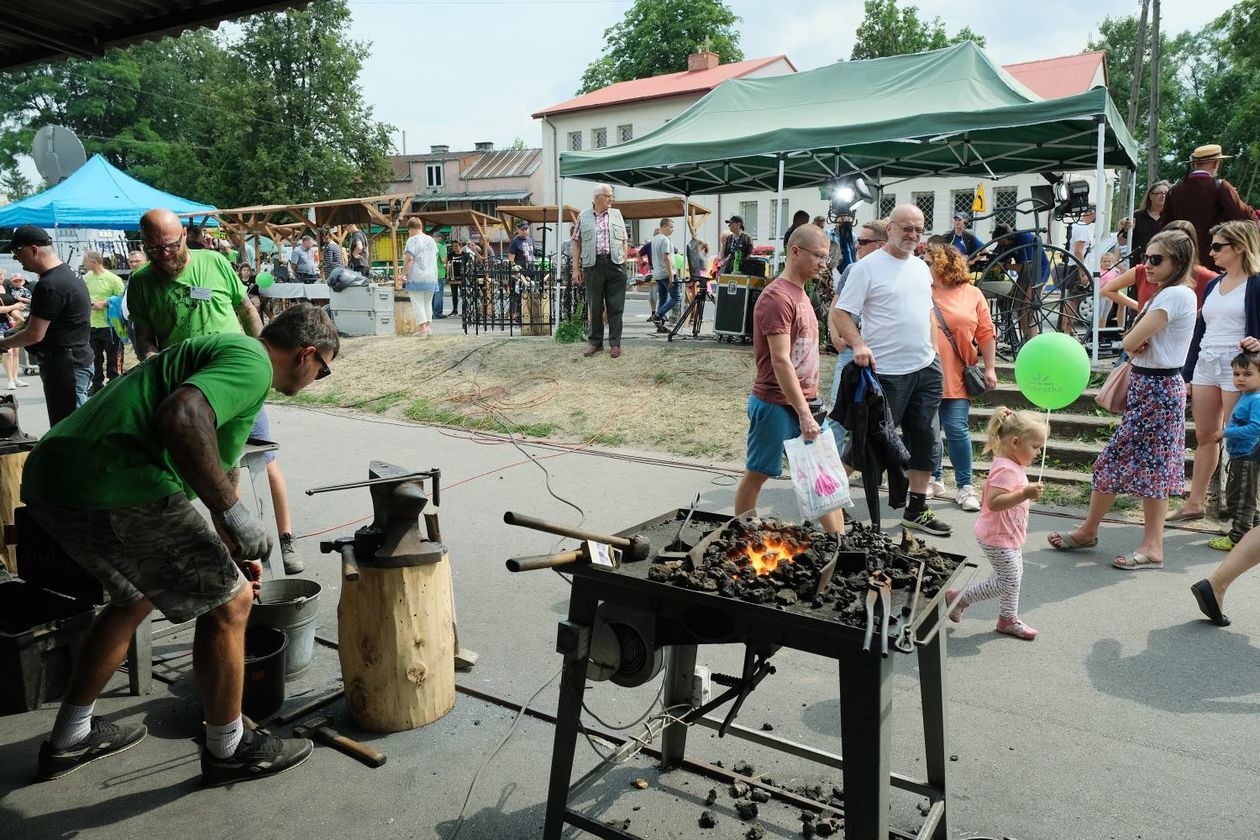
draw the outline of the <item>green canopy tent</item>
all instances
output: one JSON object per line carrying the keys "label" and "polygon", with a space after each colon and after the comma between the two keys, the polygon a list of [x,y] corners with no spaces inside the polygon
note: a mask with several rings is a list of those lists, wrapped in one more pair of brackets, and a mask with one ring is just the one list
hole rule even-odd
{"label": "green canopy tent", "polygon": [[[726,81],[661,128],[626,143],[595,151],[560,154],[560,175],[689,195],[822,186],[847,175],[861,175],[879,188],[916,177],[963,175],[997,178],[1007,175],[1095,168],[1101,186],[1106,167],[1134,169],[1138,148],[1104,87],[1062,99],[1042,100],[987,57],[975,44],[970,42],[919,54],[834,64],[798,74]],[[1095,224],[1095,242],[1105,234],[1101,212]]]}

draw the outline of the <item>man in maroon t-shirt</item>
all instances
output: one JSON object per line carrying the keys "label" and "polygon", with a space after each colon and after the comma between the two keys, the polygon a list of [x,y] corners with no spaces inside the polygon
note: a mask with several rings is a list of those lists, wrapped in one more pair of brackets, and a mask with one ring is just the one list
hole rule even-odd
{"label": "man in maroon t-shirt", "polygon": [[[755,306],[753,318],[753,340],[756,374],[747,409],[750,421],[746,470],[735,492],[735,513],[755,510],[758,495],[766,480],[781,474],[784,441],[801,435],[810,442],[820,435],[820,426],[813,416],[809,402],[817,399],[819,378],[819,333],[817,319],[804,285],[827,266],[829,242],[824,231],[810,224],[794,230],[788,245],[785,271],[762,291]],[[843,512],[839,510],[821,517],[820,523],[826,531],[843,532]]]}

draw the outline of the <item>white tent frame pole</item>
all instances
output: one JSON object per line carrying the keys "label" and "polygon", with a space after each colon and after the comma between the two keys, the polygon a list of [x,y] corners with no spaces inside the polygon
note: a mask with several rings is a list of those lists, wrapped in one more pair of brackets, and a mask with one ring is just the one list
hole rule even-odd
{"label": "white tent frame pole", "polygon": [[1128,179],[1128,191],[1126,208],[1127,212],[1127,217],[1130,221],[1129,237],[1129,252],[1130,260],[1129,267],[1133,268],[1132,257],[1133,251],[1132,242],[1134,235],[1133,225],[1135,224],[1135,204],[1136,182],[1137,173],[1135,169],[1130,169],[1130,176]]}
{"label": "white tent frame pole", "polygon": [[[778,164],[777,199],[775,209],[773,228],[771,232],[771,239],[774,250],[772,261],[772,268],[778,264],[779,246],[779,233],[782,229],[781,220],[784,189],[785,161],[784,156],[780,154]],[[783,246],[786,250],[786,242]]]}
{"label": "white tent frame pole", "polygon": [[1104,208],[1100,205],[1104,194],[1105,174],[1104,163],[1106,122],[1104,114],[1097,117],[1096,188],[1095,204],[1096,208],[1093,237],[1093,247],[1089,255],[1088,268],[1092,278],[1092,287],[1093,305],[1090,317],[1093,323],[1092,336],[1092,365],[1099,364],[1100,336],[1097,324],[1100,301],[1099,289],[1101,246],[1106,230],[1104,219]]}

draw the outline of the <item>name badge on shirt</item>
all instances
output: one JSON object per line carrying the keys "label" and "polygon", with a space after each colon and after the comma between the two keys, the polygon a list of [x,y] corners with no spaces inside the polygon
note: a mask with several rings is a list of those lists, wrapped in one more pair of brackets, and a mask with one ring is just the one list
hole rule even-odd
{"label": "name badge on shirt", "polygon": [[190,296],[193,301],[208,301],[212,299],[212,290],[204,287],[190,287]]}

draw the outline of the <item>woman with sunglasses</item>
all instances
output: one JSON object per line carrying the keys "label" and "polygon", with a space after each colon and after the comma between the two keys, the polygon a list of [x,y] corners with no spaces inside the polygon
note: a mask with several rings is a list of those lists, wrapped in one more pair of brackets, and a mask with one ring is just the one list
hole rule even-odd
{"label": "woman with sunglasses", "polygon": [[1146,191],[1141,208],[1135,213],[1132,231],[1131,254],[1130,266],[1140,265],[1147,243],[1160,230],[1159,221],[1171,184],[1166,180],[1159,180],[1152,184]]}
{"label": "woman with sunglasses", "polygon": [[1192,237],[1179,230],[1160,232],[1149,241],[1145,257],[1148,275],[1158,288],[1132,329],[1125,336],[1122,343],[1133,364],[1127,396],[1128,403],[1119,425],[1093,466],[1093,486],[1087,518],[1074,532],[1054,532],[1047,537],[1052,548],[1065,551],[1097,546],[1099,525],[1120,493],[1136,496],[1142,499],[1144,531],[1142,540],[1134,551],[1114,557],[1112,566],[1127,570],[1162,568],[1164,560],[1163,535],[1169,497],[1185,490],[1185,422],[1186,388],[1181,373],[1195,328],[1196,304],[1191,268],[1194,264],[1195,246]]}
{"label": "woman with sunglasses", "polygon": [[[1100,292],[1103,297],[1119,305],[1139,312],[1150,299],[1156,289],[1156,284],[1148,279],[1146,266],[1139,255],[1132,260],[1132,267],[1119,276],[1105,283]],[[1217,277],[1217,273],[1199,263],[1196,246],[1196,261],[1192,271],[1198,304],[1200,308],[1209,283]],[[1197,243],[1197,233],[1192,224],[1182,219],[1167,224],[1163,230],[1180,230],[1186,233]],[[1133,286],[1136,291],[1136,299],[1125,294],[1124,291]],[[1142,244],[1143,254],[1149,237]]]}
{"label": "woman with sunglasses", "polygon": [[1184,504],[1168,521],[1185,521],[1204,519],[1208,486],[1219,461],[1219,444],[1214,437],[1232,411],[1239,395],[1233,383],[1231,360],[1241,350],[1260,351],[1260,236],[1253,222],[1233,221],[1219,225],[1211,229],[1211,258],[1223,272],[1208,285],[1183,374],[1193,387],[1191,399],[1197,441],[1191,491]]}

